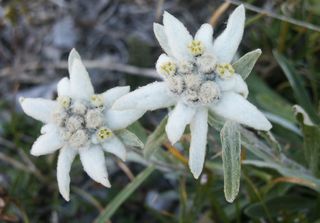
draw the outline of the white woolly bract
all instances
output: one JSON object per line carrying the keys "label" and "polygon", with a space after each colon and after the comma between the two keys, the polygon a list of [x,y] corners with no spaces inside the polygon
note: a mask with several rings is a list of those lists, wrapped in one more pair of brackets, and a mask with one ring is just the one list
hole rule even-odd
{"label": "white woolly bract", "polygon": [[114,136],[102,144],[103,149],[107,152],[111,153],[118,157],[122,160],[125,161],[126,159],[126,149],[122,142],[115,136]]}
{"label": "white woolly bract", "polygon": [[78,54],[75,50],[72,50],[69,56],[69,67],[70,81],[70,85],[71,93],[74,98],[88,100],[94,94],[94,90],[92,85],[87,71]]}
{"label": "white woolly bract", "polygon": [[110,187],[111,185],[109,181],[106,166],[104,154],[102,150],[99,146],[94,146],[90,148],[85,148],[81,150],[80,151],[80,157],[83,167],[85,171],[91,178],[100,183],[106,187]]}
{"label": "white woolly bract", "polygon": [[172,53],[169,45],[168,42],[167,35],[166,37],[165,31],[163,25],[157,24],[159,23],[154,23],[153,26],[153,30],[156,37],[159,43],[162,48],[168,55],[172,55]]}
{"label": "white woolly bract", "polygon": [[186,126],[190,123],[194,115],[196,110],[195,109],[185,105],[183,102],[179,102],[174,109],[169,115],[168,121],[166,127],[166,132],[169,139],[172,144],[175,144],[181,137],[184,131]]}
{"label": "white woolly bract", "polygon": [[193,39],[189,32],[181,22],[169,13],[168,12],[164,12],[163,19],[164,28],[167,39],[172,53],[174,57],[181,60],[185,60],[190,61],[192,60],[192,56],[189,52],[187,48],[188,45]]}
{"label": "white woolly bract", "polygon": [[47,123],[51,121],[51,115],[57,106],[57,102],[55,101],[39,98],[20,98],[20,103],[23,110],[27,115],[31,117],[44,123]]}
{"label": "white woolly bract", "polygon": [[237,50],[243,35],[244,30],[245,18],[245,9],[243,5],[239,5],[233,12],[230,16],[228,20],[227,26],[223,33],[218,36],[215,40],[213,46],[213,51],[217,56],[220,62],[226,63],[230,63],[234,56]]}
{"label": "white woolly bract", "polygon": [[32,146],[31,150],[31,154],[35,156],[39,156],[42,155],[49,154],[61,148],[64,144],[64,143],[59,134],[59,130],[56,126],[49,124],[45,126],[46,129],[42,131],[44,134],[37,138],[37,139]]}
{"label": "white woolly bract", "polygon": [[204,49],[205,53],[209,54],[212,53],[213,43],[213,29],[211,25],[207,23],[204,24],[200,26],[202,27],[200,27],[195,35],[194,39],[197,40],[201,41],[204,45],[205,48]]}
{"label": "white woolly bract", "polygon": [[69,175],[72,163],[74,159],[77,154],[77,151],[69,147],[65,146],[60,151],[57,162],[57,178],[59,191],[60,193],[66,201],[70,201],[69,193],[70,195],[70,175]]}
{"label": "white woolly bract", "polygon": [[126,94],[129,93],[130,90],[130,86],[122,86],[120,87],[115,87],[108,90],[103,93],[102,92],[102,96],[104,101],[104,106],[108,108],[110,108],[117,99]]}
{"label": "white woolly bract", "polygon": [[22,108],[26,114],[42,122],[47,123],[41,130],[42,135],[34,142],[30,153],[37,156],[51,153],[61,148],[57,165],[57,176],[59,191],[66,200],[69,200],[69,190],[70,178],[69,174],[72,162],[76,154],[80,153],[80,158],[85,170],[91,178],[107,187],[110,187],[104,157],[102,144],[106,147],[108,151],[119,156],[121,159],[125,159],[126,152],[124,147],[120,141],[106,140],[100,141],[96,140],[92,140],[101,127],[105,128],[108,134],[106,139],[113,134],[108,128],[108,120],[114,129],[121,129],[127,127],[141,117],[145,111],[132,109],[127,112],[108,112],[113,103],[120,97],[128,93],[130,89],[129,86],[119,87],[113,88],[98,95],[95,94],[87,71],[82,62],[79,54],[73,49],[69,55],[68,64],[70,79],[66,78],[61,79],[57,85],[58,96],[57,101],[53,101],[39,98],[21,98],[20,101]]}
{"label": "white woolly bract", "polygon": [[222,99],[216,104],[210,106],[210,108],[213,112],[222,117],[248,126],[254,128],[258,130],[262,130],[266,131],[270,130],[272,126],[270,122],[266,118],[254,105],[249,102],[243,97],[238,94],[231,92],[227,92],[221,95]]}
{"label": "white woolly bract", "polygon": [[195,178],[197,179],[201,173],[203,168],[205,158],[207,139],[208,123],[207,125],[208,110],[205,108],[202,108],[198,109],[190,124],[191,136],[190,148],[189,153],[189,166],[192,173]]}
{"label": "white woolly bract", "polygon": [[108,124],[108,127],[112,130],[116,130],[123,129],[127,127],[142,116],[145,112],[145,110],[136,109],[120,110],[115,110],[111,109],[105,112],[105,116],[104,118]]}
{"label": "white woolly bract", "polygon": [[71,96],[70,82],[68,78],[66,77],[63,78],[58,82],[57,87],[57,92],[59,97],[64,96],[66,96],[71,97],[72,95]]}
{"label": "white woolly bract", "polygon": [[165,82],[154,82],[138,89],[128,94],[127,94],[120,98],[114,103],[112,108],[116,110],[136,109],[149,110],[153,110],[165,107],[171,106],[177,102],[170,94],[169,90]]}

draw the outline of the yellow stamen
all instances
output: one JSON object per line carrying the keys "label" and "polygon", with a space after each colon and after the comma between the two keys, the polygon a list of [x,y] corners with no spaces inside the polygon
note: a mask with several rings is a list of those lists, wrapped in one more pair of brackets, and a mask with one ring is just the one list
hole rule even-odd
{"label": "yellow stamen", "polygon": [[232,77],[235,73],[235,71],[231,64],[227,63],[222,63],[224,64],[218,64],[216,68],[216,71],[220,77],[224,78],[228,78]]}
{"label": "yellow stamen", "polygon": [[71,103],[71,98],[67,96],[59,96],[57,99],[58,103],[64,108],[69,108],[69,107]]}
{"label": "yellow stamen", "polygon": [[164,63],[160,66],[162,71],[164,71],[162,72],[168,76],[173,76],[175,74],[176,70],[176,65],[172,62],[167,62],[165,63]]}
{"label": "yellow stamen", "polygon": [[104,102],[103,101],[103,96],[101,95],[92,95],[91,98],[91,102],[94,106],[98,107],[103,106]]}
{"label": "yellow stamen", "polygon": [[188,47],[190,51],[193,56],[198,56],[202,54],[203,54],[204,50],[204,46],[202,42],[198,40],[193,40],[188,46]]}
{"label": "yellow stamen", "polygon": [[97,132],[96,134],[99,141],[102,141],[106,139],[111,137],[113,134],[111,130],[105,127],[101,127]]}

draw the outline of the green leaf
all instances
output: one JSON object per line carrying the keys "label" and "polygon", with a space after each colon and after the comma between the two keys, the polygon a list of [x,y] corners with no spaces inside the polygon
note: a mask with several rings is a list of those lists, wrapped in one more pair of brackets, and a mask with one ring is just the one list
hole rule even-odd
{"label": "green leaf", "polygon": [[294,108],[296,116],[297,119],[300,124],[303,133],[304,141],[303,140],[304,146],[304,150],[305,158],[308,164],[311,171],[318,177],[320,177],[320,126],[316,125],[313,124],[309,117],[305,112],[300,106],[296,105]]}
{"label": "green leaf", "polygon": [[281,126],[286,129],[289,130],[294,133],[300,136],[302,136],[302,134],[299,128],[293,123],[282,117],[272,113],[266,112],[264,112],[264,114],[268,120],[280,126]]}
{"label": "green leaf", "polygon": [[125,145],[133,147],[143,148],[144,146],[143,142],[133,133],[131,131],[124,129],[117,131],[116,134],[121,140]]}
{"label": "green leaf", "polygon": [[[251,153],[264,161],[256,160],[246,160],[242,161],[242,164],[252,165],[263,168],[269,168],[273,169],[277,171],[284,176],[297,178],[301,179],[299,184],[306,186],[316,191],[320,192],[320,180],[315,177],[308,172],[309,171],[293,160],[287,157],[282,152],[280,157],[279,153],[269,147],[254,134],[250,131],[244,128],[240,127],[241,137],[241,144]],[[221,125],[217,125],[213,117],[213,119],[208,123],[219,131]],[[213,115],[209,113],[209,118]],[[219,166],[213,166],[217,169]]]}
{"label": "green leaf", "polygon": [[319,122],[319,118],[315,109],[312,104],[309,96],[303,84],[304,82],[303,78],[298,74],[291,63],[283,56],[277,52],[273,51],[274,56],[287,78],[293,90],[295,97],[297,101],[306,111],[311,117],[314,121]]}
{"label": "green leaf", "polygon": [[104,223],[108,221],[113,215],[123,202],[127,200],[132,193],[147,179],[155,169],[155,167],[153,166],[149,166],[144,170],[130,183],[115,197],[101,213],[94,222],[97,223]]}
{"label": "green leaf", "polygon": [[223,151],[222,158],[223,162],[224,182],[224,189],[225,197],[228,202],[233,202],[237,195],[239,191],[240,184],[241,170],[241,162],[240,164],[241,157],[241,141],[239,127],[237,123],[231,121],[227,121],[224,125],[220,133],[221,140],[222,144],[222,153]]}
{"label": "green leaf", "polygon": [[299,166],[296,167],[292,162],[292,167],[281,166],[281,165],[271,161],[248,160],[247,160],[244,160],[242,163],[246,165],[251,165],[262,168],[268,168],[273,169],[277,171],[282,175],[287,177],[291,177],[297,179],[297,184],[305,186],[310,188],[316,191],[320,192],[320,180],[311,175],[307,172],[304,171],[306,170],[301,170]]}
{"label": "green leaf", "polygon": [[251,102],[252,102],[260,108],[271,113],[275,115],[277,115],[295,124],[296,122],[292,109],[292,104],[287,101],[287,100],[277,93],[266,84],[259,76],[255,75],[250,75],[250,76],[246,81],[248,85],[250,93],[249,97]]}
{"label": "green leaf", "polygon": [[252,70],[256,62],[260,56],[262,52],[261,53],[261,49],[257,49],[248,53],[243,56],[232,65],[234,68],[236,73],[240,74],[241,75],[243,79],[246,79],[248,77]]}
{"label": "green leaf", "polygon": [[137,121],[135,122],[128,127],[127,126],[127,130],[128,130],[134,133],[141,141],[145,143],[147,139],[148,136],[146,131],[139,121]]}
{"label": "green leaf", "polygon": [[154,131],[147,139],[144,150],[144,155],[146,158],[150,158],[151,156],[167,138],[165,130],[165,125],[166,127],[168,117],[166,116],[160,123],[156,129]]}
{"label": "green leaf", "polygon": [[259,132],[259,136],[260,135],[267,141],[269,145],[271,145],[274,150],[278,153],[280,154],[282,150],[281,146],[280,144],[274,136],[270,131],[264,132],[260,131],[262,132]]}
{"label": "green leaf", "polygon": [[255,203],[248,206],[245,210],[245,214],[252,218],[262,218],[266,217],[266,214],[263,205],[267,207],[269,215],[270,213],[271,217],[274,217],[279,216],[279,214],[287,213],[295,213],[313,207],[315,204],[314,200],[307,198],[299,196],[286,195],[284,196],[272,198],[263,203],[261,202]]}

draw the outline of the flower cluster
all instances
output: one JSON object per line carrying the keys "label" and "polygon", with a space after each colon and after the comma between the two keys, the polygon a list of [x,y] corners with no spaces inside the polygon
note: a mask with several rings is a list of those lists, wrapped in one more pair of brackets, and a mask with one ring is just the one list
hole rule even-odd
{"label": "flower cluster", "polygon": [[70,180],[69,173],[73,159],[79,153],[84,169],[91,178],[107,187],[110,187],[103,151],[109,152],[124,160],[126,156],[126,149],[113,131],[123,129],[141,117],[146,111],[175,106],[169,116],[165,131],[170,141],[173,145],[181,138],[187,125],[190,125],[191,135],[189,158],[189,165],[194,177],[198,178],[202,171],[204,163],[206,150],[208,126],[208,111],[224,119],[234,121],[259,130],[269,131],[272,125],[257,108],[246,100],[248,93],[248,88],[241,76],[237,74],[231,63],[243,36],[245,17],[245,8],[241,5],[230,15],[226,29],[213,42],[213,27],[209,24],[203,24],[193,37],[179,20],[165,11],[163,18],[163,25],[154,23],[154,33],[165,53],[158,58],[155,68],[164,81],[152,83],[129,93],[129,87],[115,87],[101,94],[95,94],[87,72],[77,52],[72,50],[69,57],[69,67],[70,79],[64,77],[57,85],[58,96],[56,101],[41,99],[21,98],[21,104],[25,113],[45,124],[41,130],[42,135],[38,138],[32,147],[31,153],[37,156],[51,153],[60,149],[57,168],[57,179],[60,192],[66,200],[69,200],[69,188]]}
{"label": "flower cluster", "polygon": [[69,174],[72,162],[77,154],[79,154],[84,169],[89,176],[96,181],[107,187],[111,186],[109,180],[103,151],[114,154],[124,161],[126,158],[126,148],[113,131],[125,128],[142,116],[143,111],[134,109],[122,111],[115,111],[110,109],[115,100],[129,92],[130,88],[126,86],[113,88],[101,94],[95,94],[88,74],[77,52],[72,50],[69,57],[69,67],[70,79],[64,78],[59,82],[57,87],[58,95],[57,100],[53,101],[39,98],[21,98],[20,103],[25,113],[45,124],[41,130],[42,135],[34,142],[31,150],[31,154],[36,156],[48,154],[60,149],[57,167],[57,179],[60,192],[65,199],[69,201],[69,189],[70,179]]}
{"label": "flower cluster", "polygon": [[236,73],[231,64],[243,35],[245,19],[245,11],[242,4],[230,15],[226,29],[213,41],[213,30],[211,24],[203,24],[193,38],[180,20],[165,11],[163,18],[163,25],[154,24],[155,35],[166,54],[162,54],[157,61],[156,69],[164,81],[160,82],[155,82],[140,88],[123,96],[114,103],[113,108],[118,110],[127,109],[134,109],[153,110],[166,107],[176,106],[169,115],[166,131],[169,139],[172,144],[176,143],[184,133],[186,126],[190,124],[191,138],[189,157],[189,165],[194,177],[198,178],[202,171],[205,157],[208,126],[207,122],[209,110],[216,115],[228,120],[232,120],[256,129],[268,131],[272,125],[257,108],[246,100],[248,89],[246,84],[240,75]]}

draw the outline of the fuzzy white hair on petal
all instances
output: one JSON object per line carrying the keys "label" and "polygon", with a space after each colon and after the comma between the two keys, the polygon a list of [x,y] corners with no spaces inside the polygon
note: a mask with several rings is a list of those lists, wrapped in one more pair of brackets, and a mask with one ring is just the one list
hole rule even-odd
{"label": "fuzzy white hair on petal", "polygon": [[110,109],[105,112],[104,120],[105,119],[108,126],[111,130],[116,130],[123,129],[127,127],[135,121],[139,119],[145,112],[145,110],[136,109],[120,110],[116,110]]}
{"label": "fuzzy white hair on petal", "polygon": [[205,50],[204,48],[205,53],[212,53],[213,43],[213,29],[211,25],[207,23],[203,24],[202,24],[200,28],[198,30],[194,38],[196,40],[200,41],[204,44]]}
{"label": "fuzzy white hair on petal", "polygon": [[160,45],[165,52],[166,53],[171,56],[172,54],[168,41],[164,28],[164,26],[160,24],[156,23],[154,23],[153,26],[153,30],[156,37]]}
{"label": "fuzzy white hair on petal", "polygon": [[59,133],[59,129],[54,125],[50,124],[47,124],[42,131],[44,134],[40,136],[39,136],[32,146],[31,150],[31,154],[35,156],[37,156],[49,154],[61,148],[64,144],[64,142],[61,137]]}
{"label": "fuzzy white hair on petal", "polygon": [[140,110],[154,110],[171,106],[176,103],[176,99],[171,96],[167,84],[164,82],[154,82],[147,85],[139,88],[136,90],[127,94],[115,101],[112,107],[113,109],[118,110],[136,109]]}
{"label": "fuzzy white hair on petal", "polygon": [[243,36],[245,21],[245,9],[243,5],[239,5],[233,12],[229,17],[226,29],[216,38],[213,44],[213,51],[218,58],[220,62],[226,63],[230,63],[234,56],[237,50],[241,40]]}
{"label": "fuzzy white hair on petal", "polygon": [[123,96],[128,93],[129,93],[130,89],[130,86],[121,86],[119,87],[115,87],[108,90],[103,93],[102,94],[103,99],[104,101],[104,105],[109,108],[111,107],[116,100],[122,96]]}
{"label": "fuzzy white hair on petal", "polygon": [[183,102],[179,102],[174,109],[169,115],[168,121],[166,127],[166,132],[171,144],[175,144],[181,137],[183,134],[186,127],[191,121],[196,111],[196,109],[186,105]]}
{"label": "fuzzy white hair on petal", "polygon": [[241,124],[243,124],[256,129],[259,130],[269,131],[272,127],[271,123],[267,120],[265,116],[252,104],[248,101],[242,96],[236,93],[232,92],[226,92],[221,96],[221,99],[218,103],[210,105],[210,109],[215,113],[220,116],[226,119],[232,120]]}
{"label": "fuzzy white hair on petal", "polygon": [[163,20],[164,28],[172,54],[176,59],[183,60],[191,61],[194,59],[193,58],[188,49],[187,46],[192,42],[193,38],[190,34],[186,28],[179,20],[169,13],[165,11],[163,16]]}
{"label": "fuzzy white hair on petal", "polygon": [[70,53],[68,62],[70,67],[69,66],[70,82],[70,86],[73,97],[80,99],[88,99],[94,94],[94,90],[90,80],[89,75],[78,53],[74,50],[73,49]]}
{"label": "fuzzy white hair on petal", "polygon": [[24,112],[29,116],[44,123],[49,123],[51,120],[51,115],[57,106],[57,102],[55,101],[39,98],[23,98],[23,97],[19,99],[21,106]]}
{"label": "fuzzy white hair on petal", "polygon": [[83,167],[85,171],[92,179],[106,187],[111,187],[111,185],[109,181],[108,176],[104,154],[101,147],[99,146],[93,146],[95,147],[88,148],[84,148],[80,150],[80,159],[82,163]]}
{"label": "fuzzy white hair on petal", "polygon": [[107,152],[111,153],[118,157],[123,161],[127,160],[126,159],[126,149],[122,142],[115,136],[114,136],[102,144],[103,149]]}
{"label": "fuzzy white hair on petal", "polygon": [[57,162],[57,179],[59,191],[60,193],[66,201],[70,201],[70,172],[72,163],[74,159],[77,154],[77,150],[64,146],[60,151]]}
{"label": "fuzzy white hair on petal", "polygon": [[198,179],[203,169],[204,162],[205,158],[206,150],[207,139],[208,125],[207,123],[208,111],[206,108],[200,108],[196,113],[191,123],[190,124],[191,135],[191,139],[189,155],[189,166],[194,178]]}

